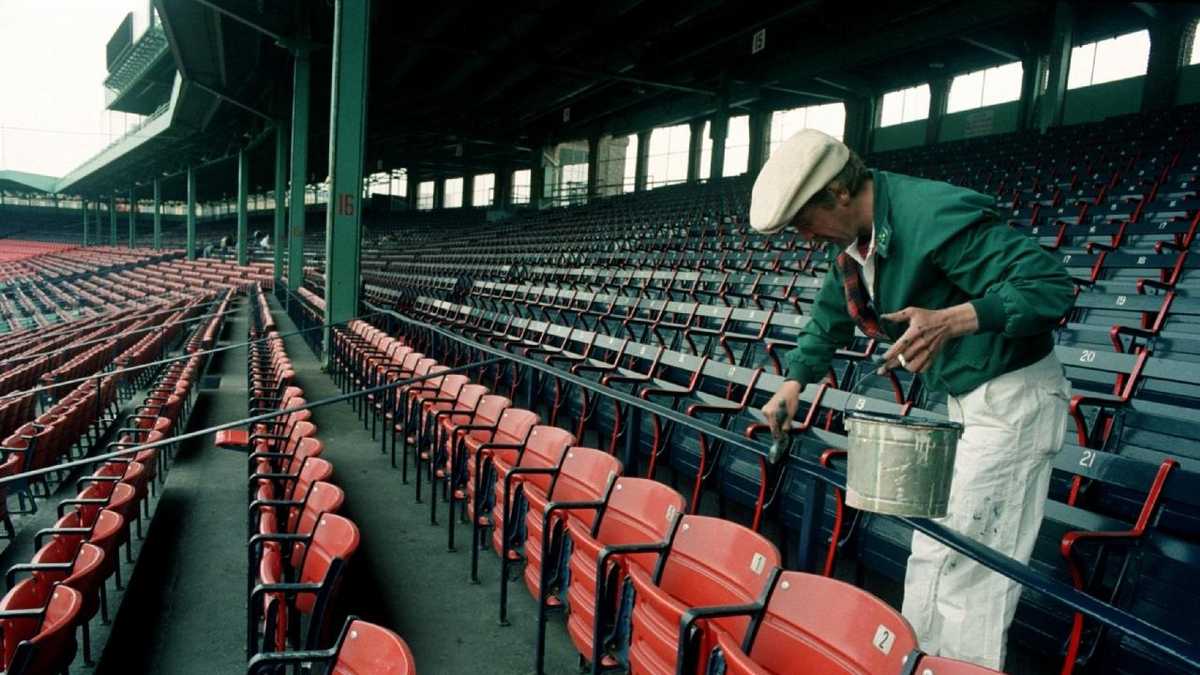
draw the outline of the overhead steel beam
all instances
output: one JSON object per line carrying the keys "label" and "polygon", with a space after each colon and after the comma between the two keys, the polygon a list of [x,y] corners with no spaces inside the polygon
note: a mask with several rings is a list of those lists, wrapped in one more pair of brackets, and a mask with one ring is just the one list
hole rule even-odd
{"label": "overhead steel beam", "polygon": [[1016,54],[988,43],[979,39],[963,36],[958,38],[962,42],[1002,57],[1010,61],[1020,61],[1021,57]]}
{"label": "overhead steel beam", "polygon": [[277,121],[274,117],[252,106],[241,101],[229,94],[219,89],[195,80],[189,80],[189,83],[206,92],[245,111],[260,117],[272,123]]}
{"label": "overhead steel beam", "polygon": [[287,47],[294,47],[293,38],[263,25],[250,18],[246,17],[216,3],[211,0],[194,0],[199,4],[211,9],[221,15],[267,36],[272,38],[281,45]]}

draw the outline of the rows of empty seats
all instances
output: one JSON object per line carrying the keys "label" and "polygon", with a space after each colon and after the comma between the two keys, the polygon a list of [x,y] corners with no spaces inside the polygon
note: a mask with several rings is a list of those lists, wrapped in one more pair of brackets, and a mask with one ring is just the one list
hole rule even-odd
{"label": "rows of empty seats", "polygon": [[[150,515],[149,500],[157,482],[163,482],[170,457],[169,443],[107,460],[90,467],[90,473],[77,480],[78,496],[59,502],[55,526],[37,532],[31,562],[10,567],[6,575],[7,592],[0,600],[0,629],[4,636],[2,653],[4,673],[65,673],[77,656],[76,628],[82,632],[84,664],[91,665],[90,623],[99,612],[105,622],[109,622],[108,581],[111,577],[118,589],[123,587],[120,569],[121,548],[124,544],[126,561],[132,562],[132,529],[142,538],[142,517]],[[168,439],[186,425],[198,382],[209,356],[197,353],[190,339],[186,344],[191,357],[154,368],[153,386],[112,443],[105,445],[105,451],[129,450]],[[176,342],[182,319],[195,312],[183,308],[166,323],[160,337],[149,335],[130,346],[118,360],[125,366],[145,365],[148,354],[158,355],[156,339]],[[229,297],[227,293],[220,304],[189,332],[194,336],[218,331]],[[90,403],[76,401],[76,406],[62,412],[61,421],[74,414],[85,421],[93,407]],[[121,418],[113,407],[88,445],[99,448],[104,426]],[[117,382],[130,376],[126,373],[106,376],[100,391],[115,391]],[[78,390],[59,401],[65,404]],[[23,469],[44,468],[27,464]],[[63,442],[72,443],[69,432]]]}
{"label": "rows of empty seats", "polygon": [[[1077,303],[1058,332],[1058,352],[1075,389],[1066,448],[1056,459],[1055,481],[1033,566],[1178,634],[1196,629],[1193,619],[1172,609],[1172,593],[1200,594],[1190,577],[1200,560],[1195,484],[1200,437],[1191,421],[1200,398],[1196,259],[1190,251],[1200,213],[1195,172],[1200,152],[1189,136],[1194,110],[1180,109],[1154,122],[1119,120],[1074,127],[1034,138],[1014,136],[996,153],[991,141],[878,158],[885,165],[974,186],[1008,200],[1000,208],[1027,209],[1034,174],[1040,188],[1055,182],[1056,197],[1010,222],[1062,255],[1079,288]],[[756,410],[778,386],[782,357],[804,324],[827,261],[793,239],[752,236],[745,225],[749,182],[738,178],[704,187],[680,187],[463,231],[415,232],[410,246],[363,259],[367,298],[480,341],[501,346],[736,432],[763,432]],[[612,454],[629,449],[625,471],[682,482],[689,509],[696,513],[711,494],[718,512],[774,534],[790,567],[805,512],[806,488],[796,472],[764,466],[761,457],[647,413],[634,420],[630,410],[551,377],[535,383],[550,419]],[[871,358],[888,347],[860,336],[853,347],[839,354],[825,385],[806,391],[795,430],[804,436],[796,455],[836,466],[845,441],[840,418],[847,405],[891,413],[945,413],[945,404],[902,375],[851,397],[846,391]],[[1186,671],[1150,647],[1096,626],[1035,593],[1026,593],[1012,635],[1042,654],[1061,655],[1068,668],[1102,659],[1123,671]],[[910,530],[894,520],[852,513],[832,494],[823,506],[827,574],[838,554],[887,577],[903,579]],[[518,391],[517,370],[494,369],[488,381],[508,395]],[[990,167],[956,175],[954,167],[987,157]]]}
{"label": "rows of empty seats", "polygon": [[[581,657],[597,670],[622,665],[634,673],[674,673],[678,653],[699,663],[679,672],[702,672],[711,655],[736,672],[796,672],[796,668],[849,668],[858,672],[899,673],[915,660],[930,668],[939,660],[921,656],[908,623],[882,602],[848,584],[798,572],[782,572],[782,556],[773,543],[750,528],[727,520],[689,513],[685,496],[663,483],[630,475],[621,461],[609,453],[583,445],[575,434],[514,403],[510,394],[488,386],[490,373],[446,373],[466,355],[441,363],[421,350],[416,335],[397,339],[361,321],[335,331],[335,377],[347,391],[424,378],[363,399],[364,417],[384,421],[384,442],[400,440],[402,467],[415,463],[418,493],[424,476],[431,481],[431,520],[436,521],[440,497],[449,503],[448,535],[453,548],[455,523],[462,517],[472,530],[471,573],[476,575],[480,549],[493,548],[501,563],[500,617],[505,620],[509,571],[516,566],[539,607],[539,634],[550,612],[569,608],[566,629]],[[834,604],[855,620],[833,636],[824,610]],[[737,614],[704,617],[704,608],[739,605]],[[935,672],[987,672],[962,663],[947,663]],[[693,628],[679,633],[684,613],[700,617]],[[811,594],[819,594],[826,602],[814,604]]]}
{"label": "rows of empty seats", "polygon": [[[337,514],[345,498],[343,490],[331,482],[334,465],[322,455],[324,450],[309,410],[293,411],[254,424],[249,428],[218,433],[217,444],[249,450],[249,540],[250,560],[248,584],[247,650],[251,673],[275,664],[311,660],[311,651],[331,644],[332,604],[350,560],[359,546],[360,534],[354,522]],[[303,389],[294,383],[295,371],[278,335],[261,287],[251,291],[251,337],[247,373],[250,416],[254,416],[305,405]],[[415,673],[412,655],[402,640],[386,629],[350,618],[326,656],[337,664],[331,672],[361,672],[369,664],[389,663],[387,673]]]}

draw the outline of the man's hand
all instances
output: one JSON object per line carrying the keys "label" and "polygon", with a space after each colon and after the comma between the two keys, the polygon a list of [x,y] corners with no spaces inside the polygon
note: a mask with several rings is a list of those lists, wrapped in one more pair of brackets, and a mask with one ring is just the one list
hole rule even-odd
{"label": "man's hand", "polygon": [[968,302],[956,306],[939,310],[930,310],[911,306],[890,314],[882,315],[882,319],[898,322],[908,322],[908,328],[884,355],[884,362],[879,371],[880,375],[900,365],[913,373],[925,372],[946,341],[953,338],[973,333],[978,330],[978,318],[973,305]]}
{"label": "man's hand", "polygon": [[[783,429],[788,428],[797,411],[799,403],[799,395],[803,389],[803,385],[795,380],[786,380],[780,388],[764,406],[761,410],[765,417],[773,437],[778,438],[783,435]],[[786,410],[786,417],[782,425],[776,421],[780,410]]]}

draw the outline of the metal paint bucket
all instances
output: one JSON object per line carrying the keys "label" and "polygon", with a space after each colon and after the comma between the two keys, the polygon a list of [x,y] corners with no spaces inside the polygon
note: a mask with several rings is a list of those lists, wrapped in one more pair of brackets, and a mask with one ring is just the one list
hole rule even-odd
{"label": "metal paint bucket", "polygon": [[849,506],[870,512],[911,517],[939,518],[946,515],[951,486],[957,442],[963,427],[955,422],[851,411],[846,413],[845,425],[849,435],[846,502]]}

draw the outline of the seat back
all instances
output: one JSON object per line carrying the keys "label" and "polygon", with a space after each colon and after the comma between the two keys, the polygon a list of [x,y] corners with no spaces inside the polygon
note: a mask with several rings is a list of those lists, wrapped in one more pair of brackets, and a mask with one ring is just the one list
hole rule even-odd
{"label": "seat back", "polygon": [[[780,564],[780,555],[774,545],[763,536],[744,526],[721,518],[687,515],[681,519],[665,558],[653,579],[640,569],[630,571],[637,593],[633,614],[629,659],[633,672],[662,673],[675,672],[679,641],[679,626],[684,608],[746,604],[760,600],[772,570]],[[703,626],[706,630],[700,653],[707,655],[716,644],[715,632],[707,629],[712,626],[736,637],[744,635],[749,622],[747,615],[709,619]]]}
{"label": "seat back", "polygon": [[[326,460],[319,457],[310,457],[302,466],[298,475],[285,498],[291,500],[303,499],[308,493],[311,485],[319,481],[328,481],[333,475],[333,465]],[[263,481],[270,485],[269,481]]]}
{"label": "seat back", "polygon": [[[562,462],[566,451],[577,441],[572,433],[555,426],[540,425],[532,427],[517,465],[524,468],[551,469],[558,468]],[[531,474],[522,477],[527,485],[534,485],[544,494],[548,491],[553,476],[545,474]]]}
{"label": "seat back", "polygon": [[503,396],[492,394],[486,394],[481,399],[477,408],[473,423],[481,425],[496,425],[505,411],[512,406],[511,400]]}
{"label": "seat back", "polygon": [[[47,580],[34,577],[29,577],[20,581],[0,599],[0,611],[39,609],[45,607],[52,588],[52,583]],[[0,647],[3,653],[3,664],[6,670],[11,669],[18,645],[36,635],[41,624],[41,617],[0,617]]]}
{"label": "seat back", "polygon": [[[655,543],[666,541],[674,527],[676,518],[684,512],[684,500],[681,494],[668,486],[650,479],[622,477],[617,479],[595,532],[594,539],[602,546]],[[649,572],[653,570],[658,557],[658,553],[639,553],[626,556],[628,562]]]}
{"label": "seat back", "polygon": [[454,407],[457,410],[475,410],[480,404],[481,399],[489,392],[488,388],[483,385],[468,383],[463,386],[457,395]]}
{"label": "seat back", "polygon": [[370,673],[374,675],[410,675],[416,672],[414,658],[407,644],[395,633],[378,625],[350,618],[339,642],[336,658],[331,673],[338,674]]}
{"label": "seat back", "polygon": [[[725,519],[705,516],[687,515],[681,521],[657,580],[658,587],[689,606],[744,604],[759,598],[772,570],[781,564],[781,557],[776,547],[768,539],[746,527]],[[746,617],[716,619],[718,624],[734,635],[745,634]]]}
{"label": "seat back", "polygon": [[448,399],[456,399],[462,390],[469,382],[469,378],[465,375],[457,374],[444,375],[440,380],[440,386],[435,398]]}
{"label": "seat back", "polygon": [[[302,508],[294,508],[290,510],[287,524],[288,532],[299,534],[307,534],[312,533],[320,517],[327,513],[337,513],[344,502],[345,494],[341,488],[328,482],[317,482],[312,485],[312,489],[308,493]],[[302,542],[297,542],[293,547],[292,564],[298,566],[303,558],[305,547]]]}
{"label": "seat back", "polygon": [[83,604],[83,595],[73,588],[63,585],[57,585],[52,590],[40,625],[35,635],[18,645],[7,674],[17,675],[65,672],[75,657],[77,649],[75,630]]}
{"label": "seat back", "polygon": [[493,438],[493,442],[508,444],[520,444],[525,442],[533,429],[540,421],[538,414],[532,411],[520,408],[510,407],[503,412],[498,420],[496,432]]}
{"label": "seat back", "polygon": [[[360,535],[357,526],[349,519],[333,514],[328,513],[321,516],[314,529],[313,537],[303,557],[298,582],[303,583],[319,583],[323,585],[322,595],[334,592],[339,579],[328,577],[335,561],[346,562],[358,547],[360,542]],[[297,597],[296,604],[303,613],[311,613],[317,599],[312,593],[302,593]]]}
{"label": "seat back", "polygon": [[902,616],[879,598],[850,584],[823,576],[790,571],[781,574],[772,592],[764,614],[754,634],[747,637],[751,645],[749,654],[753,661],[771,671],[784,672],[792,668],[815,672],[843,672],[859,675],[900,672],[906,657],[918,644],[912,628]]}
{"label": "seat back", "polygon": [[300,440],[290,458],[287,466],[284,472],[294,475],[298,475],[302,468],[310,458],[318,457],[323,453],[324,447],[322,442],[315,438],[307,437]]}
{"label": "seat back", "polygon": [[89,621],[95,614],[99,607],[99,597],[100,589],[105,581],[105,569],[106,555],[103,549],[90,543],[84,543],[77,554],[70,572],[69,576],[62,580],[63,585],[74,589],[80,593],[83,599],[83,607],[81,611],[81,621]]}
{"label": "seat back", "polygon": [[[616,480],[622,470],[621,462],[617,458],[602,451],[582,446],[574,446],[567,449],[566,456],[563,460],[558,474],[553,483],[549,497],[550,501],[565,502],[601,501],[609,494],[612,482]],[[586,528],[590,529],[598,511],[590,510],[572,511],[571,516],[581,522]]]}
{"label": "seat back", "polygon": [[121,514],[106,508],[101,511],[91,532],[86,541],[104,550],[108,560],[115,562],[115,558],[117,546],[126,525],[125,519]]}

